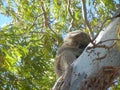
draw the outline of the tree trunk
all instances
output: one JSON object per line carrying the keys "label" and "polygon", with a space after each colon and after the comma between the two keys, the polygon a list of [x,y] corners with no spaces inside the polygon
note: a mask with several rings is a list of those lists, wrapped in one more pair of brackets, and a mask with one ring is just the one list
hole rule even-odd
{"label": "tree trunk", "polygon": [[[71,68],[71,70],[67,70],[66,73],[67,74],[61,77],[63,78],[56,82],[57,83],[56,86],[54,86],[53,90],[106,90],[113,82],[113,81],[119,74],[118,72],[120,68],[120,44],[119,46],[120,42],[119,36],[120,34],[120,17],[115,17],[109,24],[106,28],[103,29],[95,40],[89,44],[81,55],[78,59],[74,61],[70,68]],[[60,88],[55,89],[57,88],[58,83]]]}
{"label": "tree trunk", "polygon": [[120,54],[119,49],[120,47],[118,45],[120,40],[119,40],[117,36],[119,35],[120,29],[120,18],[118,17],[111,21],[111,22],[108,26],[101,31],[99,35],[94,42],[96,43],[94,44],[89,44],[85,51],[82,54],[73,64],[73,68],[71,80],[70,90],[105,90],[112,84],[113,80],[117,77],[120,64]]}

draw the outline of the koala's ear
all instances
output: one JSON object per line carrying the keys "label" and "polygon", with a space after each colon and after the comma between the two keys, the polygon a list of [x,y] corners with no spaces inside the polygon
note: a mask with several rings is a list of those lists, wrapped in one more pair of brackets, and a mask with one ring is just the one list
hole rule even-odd
{"label": "koala's ear", "polygon": [[65,36],[64,41],[70,40],[69,41],[76,37],[77,36],[81,33],[83,33],[79,30],[70,32]]}
{"label": "koala's ear", "polygon": [[77,30],[75,31],[70,32],[66,35],[68,35],[68,37],[74,37],[79,34],[83,32],[79,30]]}

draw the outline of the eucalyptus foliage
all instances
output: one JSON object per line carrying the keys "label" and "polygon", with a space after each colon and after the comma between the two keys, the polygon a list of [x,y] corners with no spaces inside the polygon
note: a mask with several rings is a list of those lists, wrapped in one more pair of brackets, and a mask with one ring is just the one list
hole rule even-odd
{"label": "eucalyptus foliage", "polygon": [[[0,0],[0,14],[4,15],[4,16],[12,18],[12,21],[8,24],[5,25],[0,28],[0,79],[1,77],[0,84],[0,89],[19,90],[49,90],[53,85],[55,81],[55,75],[53,69],[54,60],[58,46],[62,43],[62,38],[67,32],[76,30],[78,29],[84,31],[88,33],[89,31],[83,18],[83,13],[82,9],[81,0]],[[94,33],[96,33],[110,20],[107,18],[111,18],[115,11],[117,9],[120,2],[116,0],[86,0],[87,13],[87,17],[92,28]],[[104,24],[102,23],[106,20],[104,19],[108,19]]]}

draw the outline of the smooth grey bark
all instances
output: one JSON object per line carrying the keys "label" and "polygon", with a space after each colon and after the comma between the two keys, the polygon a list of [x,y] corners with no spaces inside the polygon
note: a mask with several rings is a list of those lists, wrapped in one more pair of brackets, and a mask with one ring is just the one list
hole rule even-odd
{"label": "smooth grey bark", "polygon": [[[111,66],[116,67],[120,65],[120,52],[117,46],[117,44],[116,44],[112,47],[111,47],[114,43],[115,41],[118,42],[119,40],[112,40],[114,39],[118,39],[117,36],[117,31],[120,24],[120,17],[116,17],[118,18],[113,19],[106,28],[103,29],[95,40],[94,42],[97,44],[96,47],[89,49],[87,48],[92,47],[93,47],[93,44],[90,43],[79,58],[73,63],[73,68],[71,78],[71,82],[70,89],[68,90],[82,90],[78,88],[81,87],[84,81],[85,80],[89,77],[93,75],[99,71],[102,67]],[[99,44],[98,44],[99,42],[103,42]],[[109,49],[107,48],[110,47],[112,48]],[[101,47],[98,46],[103,46]]]}

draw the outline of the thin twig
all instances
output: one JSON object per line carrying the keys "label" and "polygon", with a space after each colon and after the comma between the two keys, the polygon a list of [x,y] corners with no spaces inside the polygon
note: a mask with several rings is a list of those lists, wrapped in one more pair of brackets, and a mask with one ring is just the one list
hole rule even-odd
{"label": "thin twig", "polygon": [[70,23],[70,27],[69,25],[68,31],[70,31],[73,26],[74,18],[73,14],[72,14],[70,6],[71,4],[71,0],[68,0],[68,4],[67,9],[69,13],[72,18],[71,22]]}
{"label": "thin twig", "polygon": [[48,27],[48,20],[45,9],[44,8],[44,4],[41,0],[41,5],[44,17],[45,22],[44,20],[44,26],[47,27]]}
{"label": "thin twig", "polygon": [[57,35],[55,31],[51,28],[48,22],[50,20],[47,18],[47,14],[45,10],[43,1],[41,0],[41,5],[44,17],[45,23],[44,21],[44,25],[47,29],[48,28],[56,35]]}
{"label": "thin twig", "polygon": [[70,23],[70,25],[68,29],[69,32],[73,26],[73,20],[74,22],[73,18]]}
{"label": "thin twig", "polygon": [[105,42],[112,41],[120,41],[120,39],[110,39],[102,41],[101,41],[97,43],[98,44],[96,45],[101,44]]}
{"label": "thin twig", "polygon": [[97,38],[99,34],[103,29],[103,27],[107,20],[110,20],[112,18],[106,18],[103,22],[100,28],[98,34],[97,32],[97,36],[96,34],[95,36],[92,41],[93,41]]}
{"label": "thin twig", "polygon": [[109,39],[107,40],[101,41],[96,44],[93,42],[92,41],[93,46],[92,47],[88,47],[87,49],[96,48],[102,48],[109,49],[115,46],[117,44],[114,42],[113,45],[109,46],[103,45],[99,45],[105,42],[111,41],[120,41],[120,39]]}
{"label": "thin twig", "polygon": [[92,40],[94,37],[93,30],[92,29],[87,18],[87,14],[86,9],[85,0],[82,0],[82,7],[83,17],[87,26],[88,27],[91,38]]}
{"label": "thin twig", "polygon": [[92,41],[94,41],[97,37],[103,28],[103,27],[107,20],[111,20],[115,18],[120,17],[120,7],[116,12],[114,16],[110,18],[106,18],[102,24],[99,31]]}
{"label": "thin twig", "polygon": [[74,17],[71,11],[70,4],[71,6],[71,0],[68,0],[68,5],[67,9],[69,13],[73,20],[74,20]]}
{"label": "thin twig", "polygon": [[38,18],[39,17],[43,15],[43,13],[39,15],[34,18],[33,24],[29,27],[27,27],[27,30],[29,30],[33,28],[35,26],[36,22],[36,21]]}

